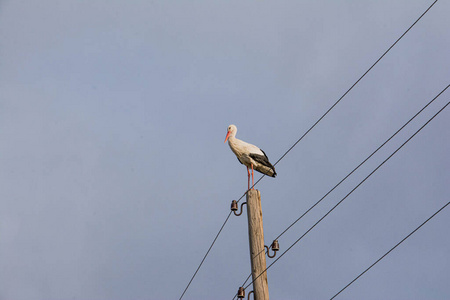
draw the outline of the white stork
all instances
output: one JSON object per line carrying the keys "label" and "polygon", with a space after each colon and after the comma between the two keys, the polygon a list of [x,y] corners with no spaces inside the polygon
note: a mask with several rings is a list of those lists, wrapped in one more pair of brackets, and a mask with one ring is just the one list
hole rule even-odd
{"label": "white stork", "polygon": [[254,185],[254,169],[264,174],[275,178],[277,174],[273,165],[270,163],[268,158],[264,151],[256,146],[245,142],[236,138],[237,128],[235,125],[229,125],[227,132],[226,138],[224,142],[228,141],[229,146],[236,156],[240,163],[245,165],[247,167],[248,179],[248,189],[250,189],[250,174],[249,167],[252,171],[251,173],[252,181],[252,189]]}

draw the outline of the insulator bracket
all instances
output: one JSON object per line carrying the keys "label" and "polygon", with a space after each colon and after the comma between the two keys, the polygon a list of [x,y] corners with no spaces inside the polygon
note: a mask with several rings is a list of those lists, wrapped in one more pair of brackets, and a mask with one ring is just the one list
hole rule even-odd
{"label": "insulator bracket", "polygon": [[[270,258],[272,258],[276,256],[276,252],[279,251],[279,245],[278,240],[274,240],[270,247],[269,248],[266,244],[264,247],[266,248],[267,252],[267,256]],[[270,255],[270,254],[269,250],[272,249],[274,253],[272,254],[274,255]]]}
{"label": "insulator bracket", "polygon": [[245,291],[243,287],[239,287],[237,295],[237,298],[241,299],[245,298]]}
{"label": "insulator bracket", "polygon": [[240,211],[241,212],[237,213],[238,208],[238,204],[236,200],[232,200],[231,207],[231,211],[233,211],[233,212],[236,216],[240,216],[242,214],[243,210],[242,208],[244,204],[247,204],[247,202],[243,202],[241,205]]}

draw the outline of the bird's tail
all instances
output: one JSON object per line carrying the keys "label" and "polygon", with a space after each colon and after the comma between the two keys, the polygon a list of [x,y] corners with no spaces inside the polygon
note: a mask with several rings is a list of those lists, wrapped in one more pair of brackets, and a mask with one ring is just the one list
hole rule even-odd
{"label": "bird's tail", "polygon": [[274,167],[272,165],[270,168],[269,167],[266,173],[264,174],[270,176],[270,177],[274,177],[274,179],[277,175],[277,174]]}
{"label": "bird's tail", "polygon": [[277,174],[274,167],[272,167],[273,175],[270,176],[273,177],[275,178],[277,175]]}

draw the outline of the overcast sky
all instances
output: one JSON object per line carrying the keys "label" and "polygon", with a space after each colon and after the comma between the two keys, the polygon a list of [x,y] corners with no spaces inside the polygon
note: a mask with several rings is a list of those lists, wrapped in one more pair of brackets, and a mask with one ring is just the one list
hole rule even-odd
{"label": "overcast sky", "polygon": [[[244,194],[247,184],[246,171],[223,141],[229,124],[238,125],[237,137],[261,147],[273,163],[332,105],[431,4],[431,0],[329,1],[119,1],[115,0],[63,1],[23,1],[1,0],[0,11],[0,300],[41,300],[178,299],[182,293],[229,212],[230,202]],[[450,83],[449,28],[450,1],[440,1],[276,167],[278,178],[264,178],[256,187],[261,191],[266,245],[270,242]],[[269,291],[272,299],[329,299],[378,258],[449,201],[450,163],[450,108],[446,109],[282,258],[268,270]],[[336,299],[449,299],[450,208],[445,209],[350,287]],[[250,272],[246,214],[231,217],[183,299],[231,299]],[[450,100],[448,90],[359,170],[279,239],[282,252],[287,248],[445,104]]]}

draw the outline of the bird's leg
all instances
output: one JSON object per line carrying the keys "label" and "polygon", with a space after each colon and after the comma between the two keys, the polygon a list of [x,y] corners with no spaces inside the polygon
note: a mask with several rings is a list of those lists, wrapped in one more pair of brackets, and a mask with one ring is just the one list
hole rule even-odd
{"label": "bird's leg", "polygon": [[250,172],[248,167],[247,166],[248,180],[248,189],[250,189]]}
{"label": "bird's leg", "polygon": [[254,177],[253,164],[251,164],[252,174],[252,188],[254,191]]}

